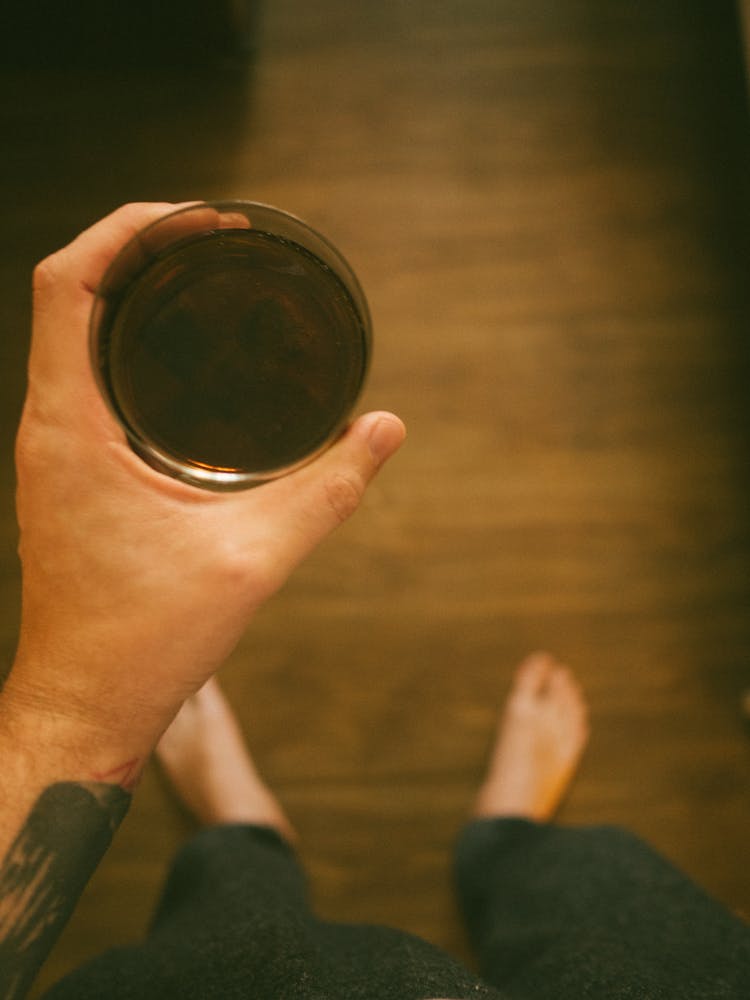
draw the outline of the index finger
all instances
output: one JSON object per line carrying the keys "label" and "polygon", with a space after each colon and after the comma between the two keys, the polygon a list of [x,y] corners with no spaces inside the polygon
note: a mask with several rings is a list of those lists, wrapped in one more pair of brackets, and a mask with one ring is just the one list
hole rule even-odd
{"label": "index finger", "polygon": [[88,353],[88,322],[96,290],[108,268],[120,250],[146,226],[174,210],[176,206],[170,203],[134,203],[123,206],[85,230],[65,247],[44,259],[34,270],[33,297],[34,309],[30,366],[36,380],[45,385],[55,384],[58,388],[65,384],[90,391],[94,383]]}
{"label": "index finger", "polygon": [[107,269],[119,251],[145,227],[180,206],[170,203],[131,203],[121,207],[80,233],[71,243],[42,261],[35,270],[35,290],[43,294],[50,289],[58,286],[81,290],[94,294]]}

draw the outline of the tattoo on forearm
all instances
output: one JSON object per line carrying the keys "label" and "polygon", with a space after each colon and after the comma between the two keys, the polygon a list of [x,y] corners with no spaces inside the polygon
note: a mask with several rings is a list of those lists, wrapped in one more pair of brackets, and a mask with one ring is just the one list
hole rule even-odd
{"label": "tattoo on forearm", "polygon": [[131,794],[118,785],[100,782],[51,784],[39,797],[0,867],[0,999],[13,1000],[24,996],[56,939],[70,916],[81,893],[109,845],[130,804]]}

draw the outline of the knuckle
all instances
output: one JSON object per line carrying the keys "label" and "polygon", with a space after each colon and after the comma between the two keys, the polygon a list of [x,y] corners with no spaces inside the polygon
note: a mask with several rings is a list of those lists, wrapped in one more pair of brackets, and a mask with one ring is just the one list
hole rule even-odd
{"label": "knuckle", "polygon": [[31,478],[48,480],[52,470],[56,468],[73,467],[86,460],[86,442],[78,426],[72,426],[57,413],[53,405],[41,394],[35,391],[31,381],[15,440],[14,457],[19,479]]}
{"label": "knuckle", "polygon": [[16,438],[14,455],[18,489],[25,488],[38,481],[43,477],[48,477],[51,463],[50,458],[50,449],[44,436],[33,430],[20,430]]}
{"label": "knuckle", "polygon": [[27,406],[19,426],[15,442],[15,458],[16,466],[19,472],[24,472],[40,463],[43,444],[37,424],[29,415]]}
{"label": "knuckle", "polygon": [[247,553],[244,549],[230,534],[222,539],[219,556],[219,563],[222,579],[231,586],[243,586],[249,573],[249,562]]}
{"label": "knuckle", "polygon": [[360,477],[350,474],[339,473],[327,480],[325,487],[326,501],[340,524],[346,521],[357,509],[362,499],[364,492],[364,484]]}
{"label": "knuckle", "polygon": [[224,595],[230,607],[238,602],[241,607],[253,607],[263,602],[280,585],[281,579],[277,580],[278,570],[269,545],[257,544],[249,548],[238,539],[227,537],[222,541],[218,555],[218,561],[214,563],[214,576],[216,592]]}
{"label": "knuckle", "polygon": [[57,282],[58,276],[58,258],[57,254],[51,254],[37,263],[33,270],[32,281],[32,289],[35,297],[44,294]]}

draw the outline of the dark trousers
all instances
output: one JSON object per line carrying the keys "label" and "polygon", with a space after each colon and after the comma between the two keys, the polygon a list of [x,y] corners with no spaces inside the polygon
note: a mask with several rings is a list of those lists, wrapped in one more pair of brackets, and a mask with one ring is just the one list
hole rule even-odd
{"label": "dark trousers", "polygon": [[150,930],[143,945],[112,950],[68,976],[45,995],[48,1000],[207,998],[266,1000],[414,1000],[430,998],[487,998],[491,1000],[594,1000],[748,1000],[750,996],[750,930],[636,837],[616,828],[569,829],[519,820],[474,821],[463,831],[456,849],[456,886],[480,967],[481,979],[439,949],[411,935],[386,927],[335,924],[318,920],[309,908],[304,876],[291,850],[270,830],[245,825],[204,829],[176,857]]}

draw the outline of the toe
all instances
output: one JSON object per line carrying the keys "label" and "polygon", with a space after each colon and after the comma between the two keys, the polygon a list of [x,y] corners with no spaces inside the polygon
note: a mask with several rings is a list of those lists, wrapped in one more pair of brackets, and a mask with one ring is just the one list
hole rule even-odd
{"label": "toe", "polygon": [[547,691],[552,698],[558,701],[569,710],[580,709],[585,709],[586,704],[582,689],[576,677],[566,665],[556,664],[550,673],[547,683]]}
{"label": "toe", "polygon": [[547,684],[549,691],[560,696],[573,696],[575,685],[574,679],[568,667],[558,663],[551,669]]}
{"label": "toe", "polygon": [[520,693],[535,697],[543,692],[555,667],[555,659],[547,652],[533,652],[520,665],[515,675],[513,693]]}
{"label": "toe", "polygon": [[587,742],[589,737],[588,703],[576,678],[566,666],[557,666],[553,672],[547,685],[547,703],[557,719],[560,730],[566,734],[580,753]]}

